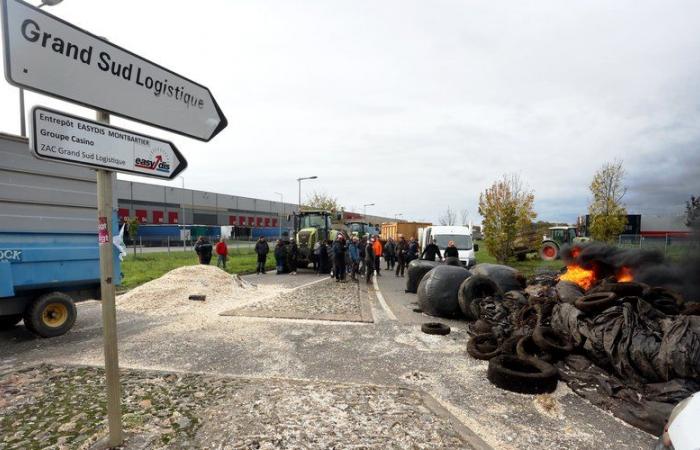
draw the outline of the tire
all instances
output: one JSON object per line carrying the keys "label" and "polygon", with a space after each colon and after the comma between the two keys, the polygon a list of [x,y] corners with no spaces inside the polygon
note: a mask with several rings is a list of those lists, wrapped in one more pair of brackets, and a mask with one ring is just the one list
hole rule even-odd
{"label": "tire", "polygon": [[582,296],[575,300],[574,305],[576,308],[583,312],[599,312],[610,307],[615,305],[617,301],[617,295],[612,292],[600,292]]}
{"label": "tire", "polygon": [[648,288],[645,284],[634,282],[612,282],[614,283],[605,282],[587,292],[590,294],[604,292],[611,292],[615,294],[619,297],[631,296],[636,297],[642,296]]}
{"label": "tire", "polygon": [[564,337],[558,334],[550,327],[537,326],[534,331],[532,337],[533,342],[544,352],[550,354],[554,357],[563,357],[571,353],[575,347]]}
{"label": "tire", "polygon": [[579,298],[585,294],[583,289],[575,283],[567,281],[560,281],[556,284],[555,289],[558,297],[561,302],[566,303],[572,304]]}
{"label": "tire", "polygon": [[451,330],[450,327],[442,323],[436,322],[428,322],[430,323],[425,323],[421,325],[421,330],[423,333],[435,335],[445,335],[449,334]]}
{"label": "tire", "polygon": [[552,242],[544,242],[540,250],[540,257],[542,260],[549,261],[555,260],[559,258],[559,247],[556,243]]}
{"label": "tire", "polygon": [[474,300],[491,296],[500,295],[502,292],[493,280],[482,275],[472,275],[461,283],[458,293],[458,300],[459,308],[468,320],[475,320],[479,319],[479,309],[478,304]]}
{"label": "tire", "polygon": [[22,319],[22,314],[16,314],[12,315],[0,316],[0,330],[7,330],[12,328],[19,323]]}
{"label": "tire", "polygon": [[492,330],[492,326],[487,322],[483,320],[478,320],[473,323],[473,324],[471,328],[476,334],[490,334]]}
{"label": "tire", "polygon": [[489,360],[500,354],[501,350],[494,335],[490,333],[480,334],[472,337],[467,343],[466,349],[468,354],[474,358],[480,360]]}
{"label": "tire", "polygon": [[516,350],[517,344],[520,340],[520,336],[511,336],[503,341],[500,347],[500,354],[516,355]]}
{"label": "tire", "polygon": [[528,335],[523,337],[519,339],[516,345],[516,350],[515,352],[518,357],[525,359],[529,358],[533,358],[547,362],[552,362],[552,356],[547,353],[542,351],[533,341],[532,336]]}
{"label": "tire", "polygon": [[23,316],[25,325],[29,330],[38,335],[45,338],[63,335],[71,329],[77,317],[77,310],[73,301],[68,295],[60,292],[52,292],[43,295],[34,300],[31,304],[25,311]]}
{"label": "tire", "polygon": [[474,275],[481,275],[491,279],[498,287],[501,292],[506,292],[512,290],[521,290],[525,288],[527,284],[526,279],[518,270],[506,265],[485,263],[480,263],[473,267],[471,270]]}
{"label": "tire", "polygon": [[487,376],[488,380],[497,387],[510,391],[527,394],[539,394],[552,392],[556,389],[558,381],[558,373],[555,367],[548,363],[535,359],[524,359],[509,355],[499,355],[489,361]]}

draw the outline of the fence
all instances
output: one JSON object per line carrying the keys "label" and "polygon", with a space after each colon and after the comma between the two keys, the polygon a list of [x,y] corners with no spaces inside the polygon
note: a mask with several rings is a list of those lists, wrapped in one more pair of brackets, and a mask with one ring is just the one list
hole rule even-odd
{"label": "fence", "polygon": [[618,246],[621,248],[635,248],[649,250],[656,250],[673,259],[680,258],[691,254],[691,253],[700,251],[700,238],[692,236],[679,236],[675,234],[666,234],[654,236],[632,235],[620,235],[618,239]]}
{"label": "fence", "polygon": [[[186,240],[176,239],[168,235],[151,235],[143,237],[138,237],[134,240],[127,239],[125,243],[129,254],[136,254],[183,251],[193,251],[193,246],[197,240]],[[230,253],[234,254],[238,252],[246,253],[253,249],[256,241],[251,238],[247,238],[244,240],[227,239],[226,242]],[[218,242],[218,238],[212,236],[209,239],[213,246]],[[274,245],[271,241],[270,246]]]}

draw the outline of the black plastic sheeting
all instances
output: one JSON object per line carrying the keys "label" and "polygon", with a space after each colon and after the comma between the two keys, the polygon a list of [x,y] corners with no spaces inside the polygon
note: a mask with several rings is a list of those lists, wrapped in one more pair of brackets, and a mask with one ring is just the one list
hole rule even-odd
{"label": "black plastic sheeting", "polygon": [[517,270],[508,266],[496,264],[480,263],[473,267],[471,270],[473,274],[486,276],[496,283],[502,292],[505,292],[513,290],[520,290],[526,288],[526,278]]}
{"label": "black plastic sheeting", "polygon": [[407,272],[407,282],[405,291],[411,293],[416,293],[419,285],[424,275],[441,263],[437,261],[433,261],[416,259],[409,263]]}
{"label": "black plastic sheeting", "polygon": [[461,283],[472,275],[469,271],[463,267],[443,265],[438,265],[428,272],[423,278],[418,287],[418,302],[419,306],[424,313],[434,316],[445,317],[453,317],[460,316],[461,312],[458,301],[458,293]]}

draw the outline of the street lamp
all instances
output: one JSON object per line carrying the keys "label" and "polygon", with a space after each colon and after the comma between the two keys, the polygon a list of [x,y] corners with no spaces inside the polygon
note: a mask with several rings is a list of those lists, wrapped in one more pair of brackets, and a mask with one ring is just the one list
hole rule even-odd
{"label": "street lamp", "polygon": [[299,185],[298,190],[298,204],[299,212],[301,212],[301,181],[306,180],[310,180],[319,178],[316,176],[311,176],[309,177],[305,177],[297,178],[298,184]]}
{"label": "street lamp", "polygon": [[[278,213],[279,233],[279,239],[283,238],[282,237],[282,227],[281,223],[282,221],[280,216],[279,218],[279,213]],[[283,211],[282,215],[284,215],[284,205],[283,194],[278,192],[276,192],[274,193],[280,196],[280,201],[282,205]]]}
{"label": "street lamp", "polygon": [[363,207],[363,216],[366,221],[366,210],[368,206],[375,206],[375,203],[372,203],[368,204],[364,204]]}
{"label": "street lamp", "polygon": [[[20,116],[20,120],[21,136],[26,138],[26,126],[25,109],[24,90],[21,86],[19,89]],[[63,0],[42,0],[42,1],[38,8],[42,8],[44,6],[54,6],[60,3]]]}

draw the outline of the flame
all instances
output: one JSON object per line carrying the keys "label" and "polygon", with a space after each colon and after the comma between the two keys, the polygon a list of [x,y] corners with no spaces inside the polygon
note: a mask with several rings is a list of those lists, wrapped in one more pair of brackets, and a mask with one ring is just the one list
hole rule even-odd
{"label": "flame", "polygon": [[578,258],[581,252],[581,248],[579,247],[573,247],[571,251],[571,254],[572,258]]}
{"label": "flame", "polygon": [[630,282],[634,280],[632,272],[630,268],[626,266],[624,266],[616,273],[616,278],[618,282]]}
{"label": "flame", "polygon": [[588,290],[596,280],[596,275],[594,270],[588,270],[575,264],[567,265],[567,271],[561,275],[560,280],[568,281],[577,284],[585,290]]}

